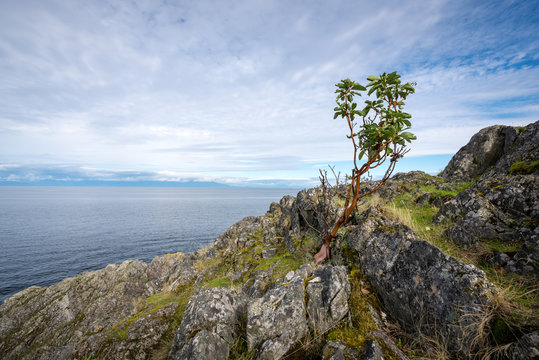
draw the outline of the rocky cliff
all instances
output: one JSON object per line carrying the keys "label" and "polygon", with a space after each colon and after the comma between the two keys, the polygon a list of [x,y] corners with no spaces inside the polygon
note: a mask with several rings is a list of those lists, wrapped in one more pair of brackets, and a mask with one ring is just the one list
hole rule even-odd
{"label": "rocky cliff", "polygon": [[[336,218],[343,200],[336,191],[327,202],[320,188],[301,191],[296,197],[286,196],[262,216],[245,218],[220,235],[211,246],[191,254],[176,253],[157,258],[148,264],[137,260],[82,274],[46,288],[31,287],[11,297],[0,306],[0,357],[4,359],[327,359],[490,358],[529,359],[539,356],[539,323],[537,307],[538,253],[538,122],[523,128],[497,126],[484,129],[459,151],[438,178],[419,172],[395,175],[376,195],[363,200],[333,245],[331,260],[318,266],[313,263],[325,217]],[[375,185],[367,181],[365,189]]]}

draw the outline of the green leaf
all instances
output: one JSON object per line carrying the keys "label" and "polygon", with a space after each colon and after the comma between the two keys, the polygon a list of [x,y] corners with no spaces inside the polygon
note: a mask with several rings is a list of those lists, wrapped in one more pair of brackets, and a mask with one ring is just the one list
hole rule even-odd
{"label": "green leaf", "polygon": [[403,87],[406,91],[407,90],[414,92],[415,90],[411,84],[410,83],[406,83]]}
{"label": "green leaf", "polygon": [[400,134],[401,137],[407,141],[410,142],[413,140],[416,140],[416,136],[413,133],[409,132],[404,132]]}
{"label": "green leaf", "polygon": [[381,79],[377,76],[371,75],[372,76],[368,76],[367,79],[367,80],[372,81],[378,81]]}
{"label": "green leaf", "polygon": [[[355,84],[352,88],[353,90],[360,91],[365,91],[366,89],[365,87],[359,84]],[[359,93],[358,95],[360,95]]]}
{"label": "green leaf", "polygon": [[365,153],[365,150],[362,150],[359,154],[358,156],[358,160],[361,160]]}

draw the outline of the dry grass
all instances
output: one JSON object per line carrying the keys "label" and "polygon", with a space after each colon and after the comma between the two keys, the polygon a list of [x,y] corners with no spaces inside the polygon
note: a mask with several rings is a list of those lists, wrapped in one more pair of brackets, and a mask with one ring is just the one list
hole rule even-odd
{"label": "dry grass", "polygon": [[536,301],[539,284],[524,291],[522,285],[513,283],[495,292],[490,296],[488,305],[483,306],[482,311],[475,313],[464,313],[463,318],[470,323],[464,329],[467,337],[471,339],[470,344],[470,349],[474,349],[471,355],[475,358],[486,360],[504,359],[509,356],[508,351],[523,334],[539,326],[539,315]]}

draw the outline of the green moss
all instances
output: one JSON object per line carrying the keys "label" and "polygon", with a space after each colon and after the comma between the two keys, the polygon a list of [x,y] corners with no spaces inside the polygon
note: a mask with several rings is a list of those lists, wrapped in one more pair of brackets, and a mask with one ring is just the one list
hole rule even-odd
{"label": "green moss", "polygon": [[155,311],[173,302],[181,302],[184,298],[185,294],[181,293],[178,294],[173,292],[162,292],[152,295],[144,300],[149,307],[151,307],[151,312]]}
{"label": "green moss", "polygon": [[258,244],[262,244],[263,242],[263,238],[262,231],[263,230],[259,229],[251,235],[251,239],[252,239]]}
{"label": "green moss", "polygon": [[350,348],[362,351],[365,341],[372,339],[371,331],[377,329],[370,313],[369,306],[377,307],[377,301],[373,294],[372,290],[365,291],[365,288],[367,281],[360,270],[355,269],[350,272],[349,279],[351,286],[351,292],[349,300],[349,304],[352,326],[345,325],[334,329],[327,334],[327,340],[341,342]]}
{"label": "green moss", "polygon": [[491,334],[494,341],[497,345],[501,345],[510,343],[511,341],[515,340],[514,332],[506,322],[502,318],[498,318],[493,321],[491,328]]}
{"label": "green moss", "polygon": [[371,339],[373,337],[370,335],[365,335],[365,332],[361,330],[356,328],[345,327],[343,328],[335,329],[330,332],[327,336],[328,341],[340,342],[344,344],[348,347],[354,349],[362,350],[365,342],[367,339]]}
{"label": "green moss", "polygon": [[262,262],[254,268],[254,271],[260,271],[268,269],[271,265],[272,264],[278,260],[276,260],[269,259]]}
{"label": "green moss", "polygon": [[222,277],[216,278],[211,280],[204,284],[206,285],[206,286],[214,288],[218,287],[222,287],[231,286],[232,284],[232,282],[227,275]]}
{"label": "green moss", "polygon": [[536,171],[539,167],[539,160],[535,160],[537,161],[517,161],[510,166],[509,172],[511,175],[522,174],[530,174]]}
{"label": "green moss", "polygon": [[116,339],[122,341],[126,339],[127,335],[128,328],[123,328],[118,330],[117,330],[114,335],[115,335]]}
{"label": "green moss", "polygon": [[[180,324],[189,301],[190,297],[194,291],[192,283],[181,286],[173,293],[174,301],[178,303],[174,314],[168,321],[169,326],[152,352],[151,359],[166,359],[170,351],[171,347],[178,328]],[[164,299],[158,297],[151,300],[158,304],[163,304],[165,303]]]}
{"label": "green moss", "polygon": [[398,230],[398,229],[394,227],[385,226],[381,226],[377,228],[378,231],[385,232],[397,232]]}
{"label": "green moss", "polygon": [[457,187],[457,191],[459,192],[464,190],[472,186],[473,185],[473,181],[471,182],[464,182],[460,183]]}
{"label": "green moss", "polygon": [[287,274],[288,272],[297,270],[304,263],[299,257],[297,258],[290,255],[285,255],[280,258],[280,260],[274,268],[272,278],[272,282],[273,282]]}

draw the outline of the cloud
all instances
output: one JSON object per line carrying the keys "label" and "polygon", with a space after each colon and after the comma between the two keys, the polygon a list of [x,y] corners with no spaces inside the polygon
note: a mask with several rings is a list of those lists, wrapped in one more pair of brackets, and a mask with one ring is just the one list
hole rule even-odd
{"label": "cloud", "polygon": [[521,125],[537,120],[539,42],[535,36],[539,32],[537,4],[523,1],[500,1],[493,3],[455,1],[360,3],[340,1],[329,3],[262,1],[204,2],[126,1],[49,1],[1,2],[0,7],[0,138],[0,162],[55,167],[59,164],[71,164],[78,168],[112,169],[154,174],[167,171],[184,174],[204,174],[218,178],[262,179],[271,171],[287,179],[310,179],[318,173],[304,164],[347,161],[351,153],[344,123],[331,120],[334,103],[333,85],[347,76],[359,80],[375,72],[399,70],[405,80],[418,81],[417,92],[407,103],[418,139],[413,145],[412,156],[454,153],[480,128],[498,123]]}

